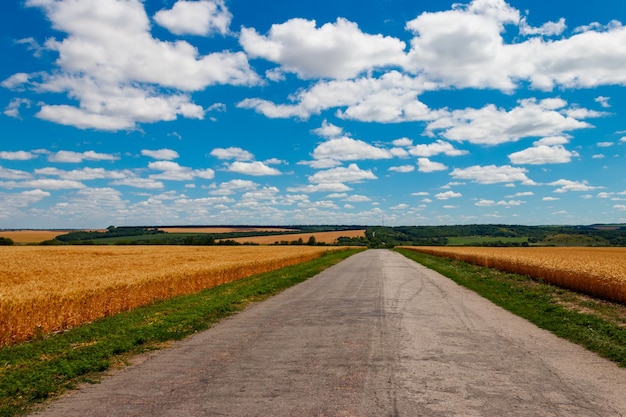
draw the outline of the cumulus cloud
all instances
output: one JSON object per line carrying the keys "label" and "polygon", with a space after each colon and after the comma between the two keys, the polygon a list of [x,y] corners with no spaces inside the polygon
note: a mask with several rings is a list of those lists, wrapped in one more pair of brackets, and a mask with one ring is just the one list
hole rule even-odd
{"label": "cumulus cloud", "polygon": [[439,193],[435,195],[435,199],[436,198],[440,200],[447,200],[451,198],[458,198],[463,197],[461,193],[450,191],[446,191],[448,192]]}
{"label": "cumulus cloud", "polygon": [[567,102],[561,99],[546,99],[539,101],[535,99],[520,100],[518,106],[508,111],[491,104],[479,109],[468,109],[451,111],[448,115],[430,123],[427,127],[427,132],[441,131],[441,135],[449,140],[462,141],[484,145],[497,145],[508,142],[514,142],[525,137],[536,137],[561,135],[565,132],[573,130],[591,127],[588,123],[564,115],[558,110],[567,106]]}
{"label": "cumulus cloud", "polygon": [[321,183],[342,183],[359,182],[364,180],[377,179],[377,177],[373,174],[371,170],[363,170],[359,168],[357,164],[353,163],[346,167],[339,167],[317,172],[311,176],[308,177],[310,182],[314,184]]}
{"label": "cumulus cloud", "polygon": [[509,160],[515,164],[522,164],[539,165],[555,163],[569,163],[573,157],[577,157],[580,155],[576,152],[567,150],[563,145],[556,143],[560,140],[566,138],[558,137],[549,137],[536,142],[535,142],[533,147],[525,149],[521,151],[515,152],[509,155]]}
{"label": "cumulus cloud", "polygon": [[[3,86],[18,88],[28,82],[35,91],[66,94],[80,102],[77,107],[64,104],[43,104],[37,116],[45,120],[86,129],[91,128],[105,130],[133,129],[139,123],[173,120],[179,116],[191,118],[204,118],[204,109],[192,102],[188,92],[200,90],[216,84],[251,85],[261,81],[249,65],[243,52],[217,52],[201,56],[197,48],[185,41],[163,42],[151,36],[150,21],[141,2],[137,0],[102,0],[95,3],[87,0],[27,0],[27,6],[42,8],[55,29],[67,35],[61,39],[49,39],[44,47],[58,53],[57,69],[48,73],[27,74],[19,73],[4,81]],[[203,1],[205,5],[218,3]],[[183,3],[182,10],[190,7]]]}
{"label": "cumulus cloud", "polygon": [[409,121],[426,121],[433,120],[446,113],[431,110],[417,98],[420,93],[437,88],[436,84],[427,80],[420,76],[414,77],[392,70],[377,78],[368,76],[350,80],[318,81],[311,88],[299,91],[291,97],[292,104],[276,104],[267,100],[256,98],[248,98],[238,103],[238,107],[252,109],[270,118],[299,118],[306,119],[325,110],[333,108],[346,108],[336,113],[339,117],[352,120],[387,123]]}
{"label": "cumulus cloud", "polygon": [[31,179],[31,180],[3,182],[0,182],[0,187],[11,189],[16,188],[30,188],[48,190],[61,190],[85,188],[85,185],[78,181],[57,179]]}
{"label": "cumulus cloud", "polygon": [[222,160],[227,160],[248,161],[254,159],[254,155],[251,153],[241,148],[237,147],[231,147],[227,148],[216,148],[211,151],[210,155]]}
{"label": "cumulus cloud", "polygon": [[116,180],[111,183],[113,185],[120,185],[143,189],[152,189],[150,190],[160,189],[164,188],[164,184],[160,181],[148,178],[129,177],[117,180]]}
{"label": "cumulus cloud", "polygon": [[594,190],[600,187],[589,185],[587,181],[577,181],[562,179],[549,183],[549,185],[559,187],[553,192],[562,193],[573,191],[577,191],[577,192]]}
{"label": "cumulus cloud", "polygon": [[22,161],[29,160],[33,159],[37,157],[33,152],[23,151],[0,151],[0,159]]}
{"label": "cumulus cloud", "polygon": [[452,10],[432,13],[426,12],[406,24],[407,28],[416,36],[412,39],[406,69],[415,73],[423,73],[432,79],[453,87],[493,88],[512,92],[520,81],[529,81],[534,88],[550,90],[557,86],[573,88],[586,88],[610,84],[625,85],[626,75],[620,70],[626,63],[626,29],[618,22],[614,21],[605,27],[594,25],[578,28],[573,36],[550,41],[535,36],[516,43],[507,43],[502,34],[517,27],[521,36],[533,35],[552,36],[562,34],[566,27],[564,20],[548,22],[537,28],[531,27],[518,11],[503,0],[475,0],[466,5],[455,5]]}
{"label": "cumulus cloud", "polygon": [[153,170],[161,171],[161,173],[149,175],[151,179],[163,180],[182,181],[192,180],[196,178],[207,179],[214,179],[215,173],[212,169],[196,170],[182,166],[175,162],[169,161],[155,161],[149,163],[148,167]]}
{"label": "cumulus cloud", "polygon": [[404,57],[405,44],[396,38],[379,35],[370,35],[362,32],[356,23],[338,17],[337,22],[324,24],[317,29],[315,21],[296,18],[281,24],[273,24],[267,36],[260,35],[253,28],[241,28],[240,43],[250,56],[263,58],[281,65],[283,71],[296,73],[300,77],[305,79],[316,78],[326,78],[345,79],[355,77],[366,71],[377,68],[402,64]]}
{"label": "cumulus cloud", "polygon": [[470,180],[477,183],[484,184],[506,183],[519,182],[525,185],[535,185],[535,182],[528,178],[526,174],[527,170],[524,168],[513,167],[508,165],[502,166],[491,165],[485,166],[479,166],[478,165],[465,168],[457,168],[452,171],[450,175],[455,178],[460,179]]}
{"label": "cumulus cloud", "polygon": [[342,135],[343,129],[330,123],[325,119],[322,124],[322,126],[313,130],[312,132],[319,136],[329,138],[338,137]]}
{"label": "cumulus cloud", "polygon": [[68,151],[60,151],[51,154],[47,157],[50,162],[73,163],[80,163],[86,160],[93,161],[115,161],[120,159],[116,155],[100,153],[93,151],[80,152]]}
{"label": "cumulus cloud", "polygon": [[413,172],[415,169],[416,168],[412,165],[403,165],[401,166],[393,166],[388,169],[388,171],[390,171],[402,173],[406,173]]}
{"label": "cumulus cloud", "polygon": [[0,178],[14,180],[30,179],[33,176],[29,173],[25,171],[18,170],[6,168],[0,166]]}
{"label": "cumulus cloud", "polygon": [[21,118],[20,113],[20,107],[24,106],[29,109],[31,105],[31,100],[20,98],[15,98],[8,104],[4,111],[4,114],[9,117],[20,119]]}
{"label": "cumulus cloud", "polygon": [[166,28],[171,32],[178,35],[198,35],[205,36],[214,33],[219,33],[223,35],[228,33],[228,28],[232,19],[232,15],[225,5],[223,0],[202,1],[186,1],[180,0],[175,3],[171,9],[167,10],[161,10],[154,15],[154,20],[160,25]]}
{"label": "cumulus cloud", "polygon": [[264,163],[259,161],[249,162],[236,161],[228,166],[228,171],[247,175],[258,176],[270,176],[281,175],[281,173],[278,169],[270,167]]}
{"label": "cumulus cloud", "polygon": [[410,155],[414,156],[427,157],[435,156],[440,154],[444,154],[448,156],[458,156],[467,154],[468,152],[464,150],[459,150],[449,143],[442,140],[438,140],[434,142],[429,144],[419,144],[413,147],[410,147],[408,151]]}
{"label": "cumulus cloud", "polygon": [[34,173],[38,175],[57,176],[61,179],[68,180],[73,180],[80,181],[100,179],[117,179],[124,178],[129,174],[126,172],[111,170],[106,170],[103,168],[96,168],[86,167],[79,169],[67,171],[51,167],[46,167],[48,168],[35,169]]}
{"label": "cumulus cloud", "polygon": [[177,159],[180,155],[174,150],[164,148],[157,150],[141,150],[141,154],[155,159],[162,160],[168,160]]}
{"label": "cumulus cloud", "polygon": [[446,170],[448,167],[444,164],[437,162],[432,161],[427,158],[418,158],[417,165],[418,163],[418,171],[427,173]]}
{"label": "cumulus cloud", "polygon": [[320,160],[330,160],[346,161],[370,159],[391,159],[392,155],[390,151],[370,145],[365,142],[344,136],[340,138],[331,139],[317,146],[312,154],[314,158]]}
{"label": "cumulus cloud", "polygon": [[332,182],[320,182],[322,183],[312,184],[295,187],[288,187],[287,190],[289,192],[317,193],[322,192],[344,192],[352,190],[350,187],[342,183]]}

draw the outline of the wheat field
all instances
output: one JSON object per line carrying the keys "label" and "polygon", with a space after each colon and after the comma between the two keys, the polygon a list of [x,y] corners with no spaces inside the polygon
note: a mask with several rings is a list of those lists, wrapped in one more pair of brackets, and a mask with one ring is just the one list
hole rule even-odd
{"label": "wheat field", "polygon": [[528,248],[442,247],[403,247],[406,249],[459,260],[482,266],[494,268],[508,272],[524,275],[587,294],[626,304],[626,248],[610,247],[595,248],[579,247],[557,248],[556,247]]}
{"label": "wheat field", "polygon": [[39,334],[45,334],[77,326],[96,319],[174,296],[192,293],[255,274],[269,271],[311,260],[334,248],[307,246],[271,247],[253,246],[215,247],[143,246],[77,246],[65,247],[9,246],[0,248],[0,346],[26,341]]}

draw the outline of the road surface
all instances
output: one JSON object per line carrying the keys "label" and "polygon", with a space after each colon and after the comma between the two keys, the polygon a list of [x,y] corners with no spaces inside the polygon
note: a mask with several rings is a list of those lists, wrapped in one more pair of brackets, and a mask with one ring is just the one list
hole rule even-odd
{"label": "road surface", "polygon": [[138,363],[106,377],[100,384],[87,386],[56,401],[38,416],[328,416],[429,416],[626,416],[626,370],[579,347],[560,339],[503,310],[436,273],[389,250],[368,250],[349,258],[317,276],[181,342],[177,342],[172,348],[142,356]]}

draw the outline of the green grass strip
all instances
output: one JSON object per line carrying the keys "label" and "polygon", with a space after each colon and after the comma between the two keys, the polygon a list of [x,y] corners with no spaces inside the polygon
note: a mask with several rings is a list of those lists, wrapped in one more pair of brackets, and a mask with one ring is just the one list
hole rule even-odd
{"label": "green grass strip", "polygon": [[155,303],[132,311],[105,318],[75,329],[38,340],[0,349],[0,416],[5,417],[24,414],[32,410],[33,406],[85,382],[97,382],[99,377],[114,364],[125,363],[131,355],[161,348],[169,342],[209,328],[214,323],[243,309],[251,303],[263,300],[311,277],[357,252],[358,250],[330,251],[315,260],[263,274],[256,275],[195,294]]}
{"label": "green grass strip", "polygon": [[582,302],[580,296],[570,291],[530,279],[529,277],[505,272],[404,249],[395,250],[408,258],[436,271],[488,299],[497,305],[559,336],[584,347],[616,362],[621,366],[626,366],[626,328],[623,315],[624,305],[613,305],[622,312],[621,317],[609,317],[600,310],[608,304],[602,300],[590,301],[586,297]]}

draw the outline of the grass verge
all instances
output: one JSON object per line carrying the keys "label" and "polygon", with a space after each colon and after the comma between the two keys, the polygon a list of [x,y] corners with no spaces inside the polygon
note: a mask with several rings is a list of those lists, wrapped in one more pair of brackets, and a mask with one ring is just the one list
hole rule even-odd
{"label": "grass verge", "polygon": [[561,337],[583,346],[600,355],[616,362],[621,366],[626,366],[626,306],[597,299],[523,276],[504,272],[489,268],[481,267],[466,263],[404,249],[396,249],[396,251],[413,260],[444,275],[457,283],[470,289],[503,308]]}
{"label": "grass verge", "polygon": [[104,372],[112,367],[126,364],[132,355],[165,347],[173,340],[179,340],[191,334],[208,328],[219,320],[242,310],[251,303],[261,301],[287,288],[303,281],[359,251],[355,249],[330,251],[315,260],[263,274],[256,275],[195,294],[155,303],[132,311],[105,318],[75,329],[27,343],[0,349],[0,417],[5,417],[25,414],[42,402],[86,382],[97,382]]}

